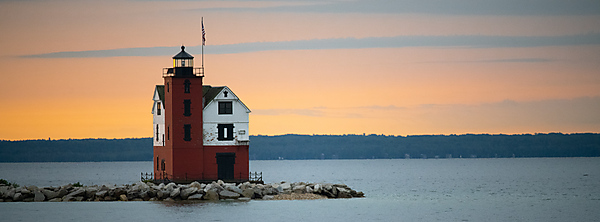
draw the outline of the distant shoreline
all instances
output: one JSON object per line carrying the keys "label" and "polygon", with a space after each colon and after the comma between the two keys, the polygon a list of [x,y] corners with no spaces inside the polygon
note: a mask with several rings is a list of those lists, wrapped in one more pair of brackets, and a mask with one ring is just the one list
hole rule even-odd
{"label": "distant shoreline", "polygon": [[[517,134],[513,135],[497,134],[429,135],[402,136],[370,135],[304,135],[292,134],[273,136],[256,135],[250,137],[250,160],[273,160],[284,159],[288,160],[307,159],[434,159],[457,158],[508,158],[547,157],[600,157],[600,133],[575,133],[571,134],[553,133],[547,134]],[[0,162],[91,162],[152,161],[152,138],[130,138],[126,139],[94,139],[36,140],[9,141],[5,140],[0,141]]]}

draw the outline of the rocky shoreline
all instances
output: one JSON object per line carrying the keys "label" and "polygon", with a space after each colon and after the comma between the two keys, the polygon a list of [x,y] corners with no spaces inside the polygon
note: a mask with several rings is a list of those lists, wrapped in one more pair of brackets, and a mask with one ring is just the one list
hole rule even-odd
{"label": "rocky shoreline", "polygon": [[169,201],[192,200],[244,200],[259,199],[266,200],[340,198],[364,197],[364,193],[356,191],[344,184],[318,183],[307,183],[303,182],[291,183],[285,182],[266,184],[256,184],[247,182],[237,184],[224,182],[220,180],[207,184],[195,182],[188,184],[163,183],[159,184],[139,182],[131,185],[104,185],[82,186],[78,183],[74,185],[70,184],[58,187],[47,187],[39,188],[35,186],[19,187],[0,185],[0,202],[44,202],[89,201]]}

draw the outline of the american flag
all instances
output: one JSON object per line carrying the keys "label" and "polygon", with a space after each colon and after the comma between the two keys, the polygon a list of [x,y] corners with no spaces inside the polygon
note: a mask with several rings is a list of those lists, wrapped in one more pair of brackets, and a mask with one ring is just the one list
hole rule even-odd
{"label": "american flag", "polygon": [[205,40],[206,42],[205,35],[205,31],[203,21],[203,17],[201,22],[202,30],[202,45],[205,45]]}

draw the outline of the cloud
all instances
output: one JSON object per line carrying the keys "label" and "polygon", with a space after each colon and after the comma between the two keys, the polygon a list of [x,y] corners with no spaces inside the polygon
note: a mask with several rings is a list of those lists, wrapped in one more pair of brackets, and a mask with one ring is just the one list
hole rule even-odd
{"label": "cloud", "polygon": [[[368,14],[375,13],[398,14],[407,14],[411,13],[424,14],[451,15],[519,15],[523,16],[542,15],[600,15],[600,1],[594,0],[574,0],[570,1],[558,0],[480,0],[476,1],[468,0],[431,0],[427,1],[417,0],[359,0],[357,1],[322,1],[316,4],[287,5],[271,7],[227,7],[203,8],[197,10],[228,11],[240,12],[241,11],[270,12],[320,13],[363,13]],[[291,1],[282,0],[270,2],[299,2],[297,1]],[[302,3],[314,3],[314,1],[302,1]]]}
{"label": "cloud", "polygon": [[555,60],[543,58],[514,58],[510,59],[503,59],[481,60],[456,60],[450,61],[446,60],[442,61],[433,61],[421,62],[424,63],[543,63],[555,61]]}
{"label": "cloud", "polygon": [[[319,39],[288,41],[264,42],[254,42],[220,45],[207,45],[203,51],[207,54],[227,54],[282,50],[308,50],[341,49],[382,48],[425,47],[455,47],[478,48],[506,48],[529,47],[585,45],[600,45],[600,33],[588,33],[588,34],[553,36],[497,36],[475,35],[437,36],[406,36],[384,37]],[[149,47],[100,50],[56,52],[21,56],[28,58],[66,58],[99,57],[140,56],[163,56],[176,54],[177,45],[172,47]],[[544,59],[534,58],[532,59],[498,60],[494,62],[544,62]],[[199,52],[201,46],[193,46],[186,48],[189,53]]]}

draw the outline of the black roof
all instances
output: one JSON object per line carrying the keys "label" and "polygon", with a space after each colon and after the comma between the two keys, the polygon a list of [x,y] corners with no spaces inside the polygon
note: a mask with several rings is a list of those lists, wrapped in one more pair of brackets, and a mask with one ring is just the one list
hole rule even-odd
{"label": "black roof", "polygon": [[172,58],[175,59],[193,59],[194,57],[188,53],[186,52],[185,51],[185,46],[181,46],[181,52],[180,52]]}

